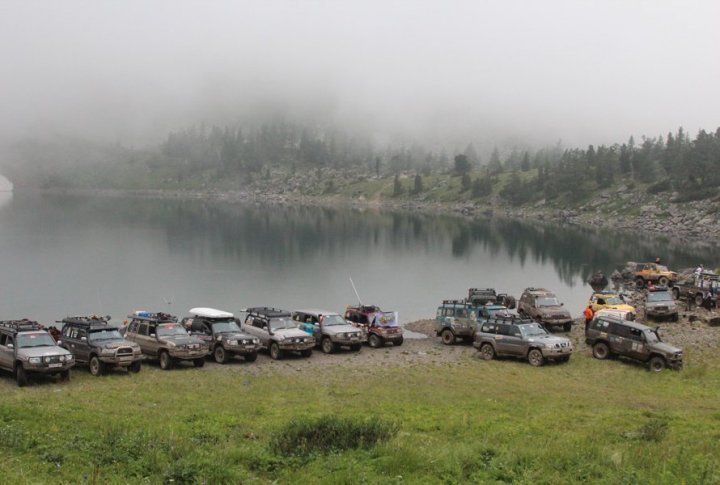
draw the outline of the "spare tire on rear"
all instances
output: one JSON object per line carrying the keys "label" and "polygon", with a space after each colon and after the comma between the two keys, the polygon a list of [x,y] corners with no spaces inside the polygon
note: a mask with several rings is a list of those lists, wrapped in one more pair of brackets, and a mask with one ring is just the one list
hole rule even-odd
{"label": "spare tire on rear", "polygon": [[511,310],[516,308],[516,301],[514,297],[509,295],[504,295],[501,302],[504,306]]}

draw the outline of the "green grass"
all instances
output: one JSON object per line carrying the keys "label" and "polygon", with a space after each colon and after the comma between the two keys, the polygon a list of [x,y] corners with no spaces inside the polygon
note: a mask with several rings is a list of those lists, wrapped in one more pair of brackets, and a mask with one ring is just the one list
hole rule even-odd
{"label": "green grass", "polygon": [[[458,363],[411,367],[388,364],[362,368],[315,366],[310,362],[239,364],[164,372],[150,365],[137,375],[112,374],[95,379],[79,368],[70,383],[41,382],[19,390],[6,374],[0,381],[0,460],[7,483],[140,483],[239,483],[243,481],[329,483],[454,483],[473,482],[560,483],[716,483],[720,478],[720,409],[717,390],[720,383],[720,358],[677,372],[649,373],[640,366],[614,361],[602,362],[576,354],[569,364],[533,368],[525,363],[509,360],[486,362],[477,359],[469,348]],[[328,428],[372,436],[360,446],[320,446],[298,454],[278,444],[321,428],[317,421],[331,416]]]}

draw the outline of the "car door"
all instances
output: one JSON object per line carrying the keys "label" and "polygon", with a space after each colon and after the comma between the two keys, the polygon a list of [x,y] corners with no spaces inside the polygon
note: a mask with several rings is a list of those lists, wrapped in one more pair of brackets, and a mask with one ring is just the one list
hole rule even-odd
{"label": "car door", "polygon": [[506,348],[509,355],[518,356],[524,356],[525,354],[524,344],[521,331],[517,325],[507,325],[508,336],[504,339]]}
{"label": "car door", "polygon": [[83,361],[78,354],[77,349],[77,338],[76,340],[77,332],[77,328],[72,325],[65,325],[62,330],[61,346],[71,352],[74,356],[76,362],[83,362]]}
{"label": "car door", "polygon": [[510,325],[506,324],[497,324],[495,330],[495,350],[497,354],[506,355],[511,355],[512,351],[511,345],[508,341],[510,334]]}
{"label": "car door", "polygon": [[268,322],[265,318],[254,317],[252,321],[248,328],[249,328],[252,335],[260,339],[261,344],[264,348],[268,349],[270,345],[271,337],[269,333]]}
{"label": "car door", "polygon": [[150,330],[148,322],[141,321],[137,325],[137,331],[135,334],[135,340],[141,348],[143,353],[150,355],[157,355],[157,343],[154,338],[155,337],[150,337]]}
{"label": "car door", "polygon": [[629,328],[622,324],[612,323],[610,329],[608,339],[611,352],[623,355],[631,355],[631,342],[629,338]]}
{"label": "car door", "polygon": [[0,367],[7,370],[12,370],[14,363],[14,349],[13,347],[14,341],[11,335],[0,333]]}
{"label": "car door", "polygon": [[89,340],[89,336],[87,330],[83,328],[77,328],[76,349],[77,354],[76,358],[83,362],[88,362],[89,360],[90,348],[88,338]]}
{"label": "car door", "polygon": [[645,336],[643,332],[639,329],[633,328],[628,328],[629,334],[627,339],[628,351],[629,356],[642,361],[647,360],[648,354]]}

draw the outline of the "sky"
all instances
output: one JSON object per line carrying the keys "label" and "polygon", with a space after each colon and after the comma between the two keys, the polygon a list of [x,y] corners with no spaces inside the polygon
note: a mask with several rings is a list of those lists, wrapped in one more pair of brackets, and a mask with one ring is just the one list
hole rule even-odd
{"label": "sky", "polygon": [[154,144],[171,131],[196,123],[216,124],[241,123],[276,116],[368,132],[380,139],[406,139],[428,144],[475,142],[478,146],[517,144],[546,145],[561,140],[569,146],[622,142],[632,135],[658,136],[682,126],[691,134],[720,127],[720,28],[720,1],[560,1],[342,1],[208,1],[0,0],[0,58],[3,66],[0,81],[0,140],[5,142],[45,133],[81,136],[130,145]]}

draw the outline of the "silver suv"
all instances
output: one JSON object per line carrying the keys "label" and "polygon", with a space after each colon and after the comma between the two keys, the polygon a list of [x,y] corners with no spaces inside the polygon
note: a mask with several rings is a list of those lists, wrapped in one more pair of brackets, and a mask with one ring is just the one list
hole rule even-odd
{"label": "silver suv", "polygon": [[574,348],[568,338],[552,335],[540,324],[530,319],[516,318],[509,318],[492,318],[483,323],[475,336],[474,345],[479,351],[483,359],[490,360],[498,356],[511,356],[526,359],[532,366],[542,366],[547,359],[562,362],[568,362]]}
{"label": "silver suv", "polygon": [[136,312],[128,317],[131,321],[124,329],[126,339],[137,343],[141,348],[143,353],[147,356],[159,359],[160,367],[164,370],[169,370],[177,363],[183,361],[192,361],[195,367],[203,367],[209,349],[208,345],[196,337],[189,335],[185,329],[177,322],[177,317],[164,313]]}
{"label": "silver suv", "polygon": [[359,351],[364,340],[362,331],[350,324],[338,313],[321,310],[311,309],[292,312],[292,319],[299,323],[301,329],[314,336],[315,340],[320,343],[322,351],[326,353],[332,353],[342,346],[348,347],[353,351]]}
{"label": "silver suv", "polygon": [[210,352],[217,363],[222,364],[228,362],[231,357],[237,355],[241,356],[250,363],[256,360],[260,346],[259,340],[251,335],[242,332],[232,313],[210,308],[194,308],[189,311],[193,316],[182,320],[183,326],[194,336],[199,338],[208,344]]}
{"label": "silver suv", "polygon": [[316,343],[315,338],[299,328],[297,322],[291,319],[291,313],[267,307],[246,308],[247,317],[241,327],[244,331],[259,339],[263,348],[267,349],[272,359],[281,359],[286,352],[299,352],[302,357],[311,357],[312,350]]}
{"label": "silver suv", "polygon": [[70,380],[70,369],[74,366],[75,362],[73,355],[67,350],[60,347],[49,333],[37,322],[26,320],[0,321],[0,368],[14,373],[18,387],[27,386],[29,374],[59,375],[62,380]]}

